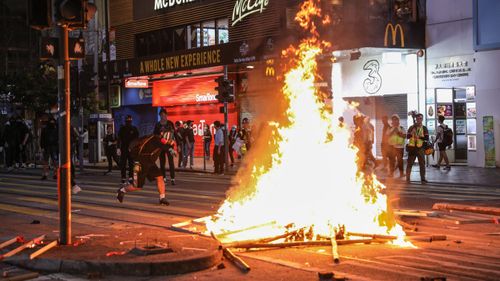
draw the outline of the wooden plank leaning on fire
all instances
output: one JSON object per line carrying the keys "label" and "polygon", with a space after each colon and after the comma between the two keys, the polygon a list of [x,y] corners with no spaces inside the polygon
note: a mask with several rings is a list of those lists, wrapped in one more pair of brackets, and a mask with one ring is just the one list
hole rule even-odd
{"label": "wooden plank leaning on fire", "polygon": [[233,253],[232,251],[225,247],[223,245],[218,238],[213,232],[211,232],[211,236],[217,241],[220,243],[220,247],[222,247],[223,254],[225,258],[229,260],[238,267],[241,271],[245,273],[249,271],[251,269],[249,265],[244,261]]}

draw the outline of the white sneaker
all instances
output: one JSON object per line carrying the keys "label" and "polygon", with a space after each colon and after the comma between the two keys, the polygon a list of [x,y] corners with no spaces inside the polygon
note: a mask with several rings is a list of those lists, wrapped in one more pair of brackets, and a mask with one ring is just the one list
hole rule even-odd
{"label": "white sneaker", "polygon": [[83,190],[79,187],[79,186],[75,184],[72,188],[72,192],[73,194],[77,194],[81,191]]}

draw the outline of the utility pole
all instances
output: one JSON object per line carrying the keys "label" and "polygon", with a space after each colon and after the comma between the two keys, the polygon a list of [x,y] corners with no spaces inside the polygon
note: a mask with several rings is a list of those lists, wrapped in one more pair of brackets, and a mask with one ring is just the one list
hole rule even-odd
{"label": "utility pole", "polygon": [[68,33],[69,29],[67,23],[59,27],[60,33],[59,47],[60,45],[58,72],[58,90],[59,112],[59,145],[60,157],[59,161],[58,186],[60,222],[60,243],[63,245],[68,245],[72,243],[71,240],[71,163],[70,159],[71,155],[70,150],[71,146],[70,139],[70,75],[69,42]]}
{"label": "utility pole", "polygon": [[[224,132],[223,130],[224,136],[224,157],[225,171],[228,172],[229,170],[228,156],[229,152],[228,131],[228,101],[226,98],[224,101]],[[226,64],[224,67],[224,80],[228,80],[228,68]]]}

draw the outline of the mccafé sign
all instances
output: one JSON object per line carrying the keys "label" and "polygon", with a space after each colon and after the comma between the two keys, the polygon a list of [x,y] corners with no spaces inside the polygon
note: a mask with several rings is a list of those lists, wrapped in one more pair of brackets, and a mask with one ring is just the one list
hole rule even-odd
{"label": "mccaf\u00e9 sign", "polygon": [[245,18],[255,13],[262,13],[266,9],[269,4],[269,0],[236,0],[233,10],[232,17],[232,26],[234,26]]}
{"label": "mccaf\u00e9 sign", "polygon": [[[384,47],[388,47],[397,46],[397,40],[399,34],[400,42],[400,47],[403,48],[405,47],[405,40],[403,27],[399,24],[393,25],[392,23],[388,23],[386,26],[385,30],[384,39]],[[392,45],[390,46],[388,45],[388,41],[390,35],[392,39]]]}

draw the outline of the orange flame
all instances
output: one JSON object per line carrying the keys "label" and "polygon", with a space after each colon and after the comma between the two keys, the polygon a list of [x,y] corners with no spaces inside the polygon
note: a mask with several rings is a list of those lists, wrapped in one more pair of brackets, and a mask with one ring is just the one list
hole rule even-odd
{"label": "orange flame", "polygon": [[[208,231],[220,235],[225,242],[264,238],[280,235],[289,230],[292,223],[294,229],[305,229],[316,235],[332,237],[341,225],[351,232],[394,235],[400,237],[399,243],[405,235],[401,226],[397,225],[387,209],[387,197],[380,193],[385,187],[373,176],[359,172],[356,163],[356,149],[352,144],[352,131],[338,124],[337,117],[347,110],[353,110],[352,106],[339,99],[334,101],[333,113],[314,86],[317,64],[316,59],[329,44],[318,39],[318,32],[315,21],[329,23],[330,17],[321,17],[321,11],[318,7],[319,0],[309,0],[303,3],[296,19],[302,27],[310,31],[313,36],[301,41],[298,48],[290,47],[283,52],[283,56],[292,63],[284,78],[283,94],[288,103],[287,115],[289,121],[286,125],[271,121],[269,125],[275,128],[273,142],[277,144],[276,150],[271,152],[272,164],[268,167],[254,165],[251,169],[252,190],[239,192],[243,197],[234,196],[235,192],[229,192],[230,196],[219,209],[215,220],[206,221]],[[240,189],[245,185],[233,186],[233,191]]]}

